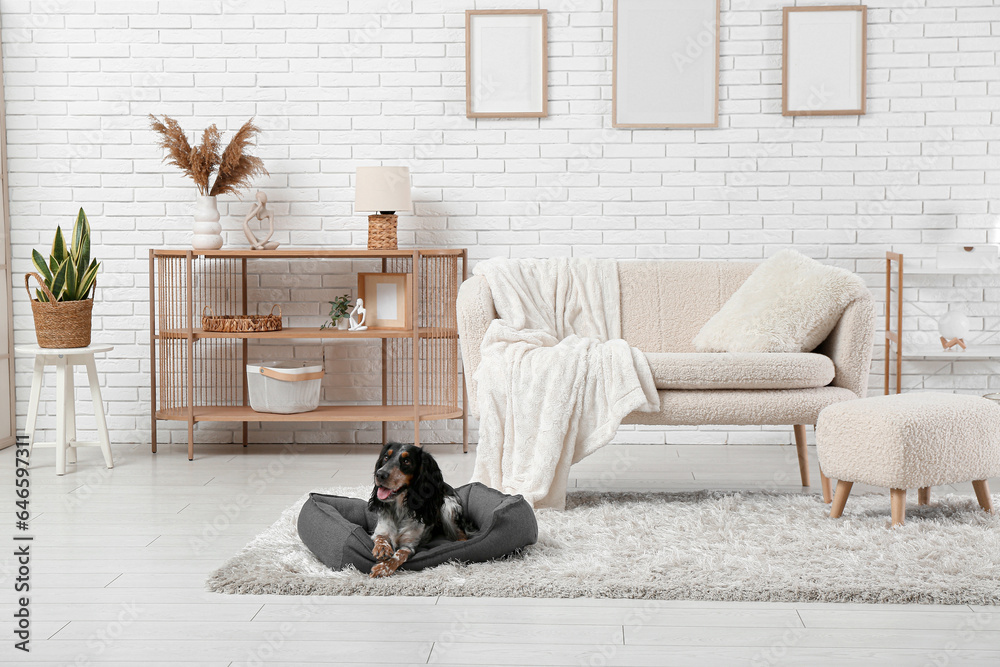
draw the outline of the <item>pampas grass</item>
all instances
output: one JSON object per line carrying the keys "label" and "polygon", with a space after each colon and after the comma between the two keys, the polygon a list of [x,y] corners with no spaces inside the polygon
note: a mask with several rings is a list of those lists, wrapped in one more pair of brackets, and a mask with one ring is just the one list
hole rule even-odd
{"label": "pampas grass", "polygon": [[229,143],[220,158],[218,174],[210,193],[211,195],[232,194],[237,194],[242,190],[249,187],[253,178],[267,173],[260,158],[249,154],[248,150],[252,146],[255,135],[259,133],[261,129],[254,125],[251,119],[240,128]]}
{"label": "pampas grass", "polygon": [[[166,116],[161,120],[150,114],[150,128],[160,136],[158,145],[166,151],[165,162],[175,165],[186,175],[193,179],[201,195],[239,194],[250,185],[255,177],[268,174],[261,159],[248,153],[261,129],[253,124],[253,119],[248,120],[236,133],[225,149],[221,151],[221,134],[214,124],[203,131],[200,146],[193,147],[189,144],[186,134],[176,121]],[[208,185],[214,173],[215,179],[213,185]]]}

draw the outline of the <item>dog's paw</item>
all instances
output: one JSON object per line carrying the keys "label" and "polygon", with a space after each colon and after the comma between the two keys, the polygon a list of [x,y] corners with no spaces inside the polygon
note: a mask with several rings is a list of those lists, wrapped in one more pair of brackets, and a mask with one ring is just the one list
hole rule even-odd
{"label": "dog's paw", "polygon": [[375,544],[372,553],[373,557],[378,561],[384,561],[389,559],[393,554],[393,550],[390,542],[385,537],[380,537],[375,539]]}
{"label": "dog's paw", "polygon": [[382,578],[390,576],[395,571],[385,562],[378,563],[372,568],[370,576],[372,578]]}

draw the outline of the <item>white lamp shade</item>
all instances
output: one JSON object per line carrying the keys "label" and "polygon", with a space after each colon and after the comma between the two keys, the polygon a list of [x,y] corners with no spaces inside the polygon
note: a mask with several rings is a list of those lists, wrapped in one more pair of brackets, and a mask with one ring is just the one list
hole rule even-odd
{"label": "white lamp shade", "polygon": [[410,180],[408,167],[358,167],[356,173],[356,187],[355,210],[360,211],[412,211]]}

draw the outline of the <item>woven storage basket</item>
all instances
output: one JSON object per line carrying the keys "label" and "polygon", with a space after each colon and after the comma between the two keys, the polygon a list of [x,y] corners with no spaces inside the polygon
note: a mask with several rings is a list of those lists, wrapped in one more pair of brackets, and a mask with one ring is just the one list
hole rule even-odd
{"label": "woven storage basket", "polygon": [[[269,314],[263,315],[217,316],[208,305],[204,307],[202,321],[202,328],[207,332],[220,332],[229,333],[240,332],[245,333],[278,331],[282,330],[281,311],[280,306],[276,304],[271,309]],[[278,314],[274,315],[274,308],[278,308]]]}
{"label": "woven storage basket", "polygon": [[368,249],[377,250],[393,250],[397,249],[397,215],[370,215],[368,219],[369,220],[368,241]]}
{"label": "woven storage basket", "polygon": [[[90,345],[91,335],[93,297],[83,300],[58,302],[39,274],[32,272],[25,274],[25,286],[31,302],[35,325],[36,338],[39,347],[64,349],[69,348],[82,348]],[[50,301],[42,303],[33,297],[28,283],[31,277],[35,278]],[[96,291],[96,280],[93,289]]]}

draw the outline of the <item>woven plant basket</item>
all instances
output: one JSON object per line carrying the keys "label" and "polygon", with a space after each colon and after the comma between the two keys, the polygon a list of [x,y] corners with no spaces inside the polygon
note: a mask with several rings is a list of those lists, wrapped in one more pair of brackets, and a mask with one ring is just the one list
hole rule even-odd
{"label": "woven plant basket", "polygon": [[[70,348],[82,348],[90,345],[91,339],[93,297],[83,300],[58,302],[39,274],[33,272],[25,274],[25,286],[31,301],[38,347],[63,349]],[[28,282],[31,277],[35,278],[50,301],[42,303],[33,297]],[[96,291],[96,280],[92,290]]]}
{"label": "woven plant basket", "polygon": [[393,250],[397,249],[397,215],[370,215],[368,219],[369,220],[368,241],[368,249],[377,250]]}

